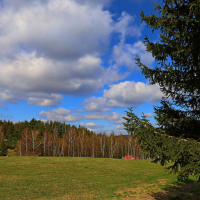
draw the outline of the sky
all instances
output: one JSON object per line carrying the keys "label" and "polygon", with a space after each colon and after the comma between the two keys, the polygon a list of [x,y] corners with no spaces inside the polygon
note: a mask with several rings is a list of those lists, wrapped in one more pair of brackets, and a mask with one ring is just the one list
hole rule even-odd
{"label": "sky", "polygon": [[34,119],[58,121],[78,126],[84,126],[97,133],[104,132],[110,134],[113,130],[116,135],[121,134],[127,134],[122,123],[125,122],[123,118],[130,107],[134,108],[134,113],[140,117],[144,113],[153,125],[155,124],[153,107],[158,106],[163,95],[158,85],[149,85],[149,81],[142,75],[142,71],[135,63],[136,55],[141,58],[142,63],[151,69],[157,65],[151,53],[145,52],[146,48],[143,43],[146,34],[152,42],[159,42],[159,31],[152,32],[145,22],[141,22],[140,14],[141,10],[147,15],[158,14],[153,3],[161,4],[160,0],[42,0],[0,0],[0,100],[0,119],[10,120],[14,122]]}

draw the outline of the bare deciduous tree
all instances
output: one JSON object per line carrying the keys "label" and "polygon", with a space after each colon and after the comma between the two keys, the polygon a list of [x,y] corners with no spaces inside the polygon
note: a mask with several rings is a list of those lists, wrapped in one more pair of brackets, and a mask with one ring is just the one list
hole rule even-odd
{"label": "bare deciduous tree", "polygon": [[39,131],[36,131],[32,130],[31,133],[31,142],[32,150],[34,157],[36,155],[36,151],[39,146],[40,146],[41,142],[39,141],[38,140]]}

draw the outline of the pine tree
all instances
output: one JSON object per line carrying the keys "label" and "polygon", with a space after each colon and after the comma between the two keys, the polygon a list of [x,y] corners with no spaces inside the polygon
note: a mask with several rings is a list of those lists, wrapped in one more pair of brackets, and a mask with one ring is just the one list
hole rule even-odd
{"label": "pine tree", "polygon": [[136,64],[142,69],[142,73],[148,78],[151,84],[158,84],[165,96],[161,102],[161,106],[154,107],[155,111],[158,128],[154,128],[144,117],[141,119],[131,112],[127,112],[133,119],[129,126],[129,130],[134,130],[143,148],[148,151],[150,156],[155,158],[154,162],[159,162],[163,165],[172,160],[173,165],[167,168],[178,174],[178,181],[188,179],[189,175],[193,175],[200,179],[200,145],[199,141],[200,135],[200,51],[200,0],[163,0],[163,6],[155,4],[155,10],[159,11],[159,16],[145,16],[142,10],[141,15],[141,22],[145,21],[148,27],[152,29],[152,33],[156,30],[160,29],[160,43],[156,43],[150,42],[148,37],[144,38],[144,43],[146,50],[152,54],[158,66],[152,69],[146,66],[141,62],[140,58],[136,57]]}
{"label": "pine tree", "polygon": [[8,150],[5,140],[3,140],[0,145],[0,156],[7,156],[8,152]]}

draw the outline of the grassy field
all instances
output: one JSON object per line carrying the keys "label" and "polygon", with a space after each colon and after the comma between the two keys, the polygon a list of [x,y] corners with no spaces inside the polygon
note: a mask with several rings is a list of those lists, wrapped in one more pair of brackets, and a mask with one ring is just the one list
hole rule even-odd
{"label": "grassy field", "polygon": [[151,199],[172,199],[200,199],[200,184],[197,183],[195,179],[190,179],[187,183],[177,184],[176,175],[169,174],[164,170],[166,169],[158,164],[154,164],[146,160],[131,160],[113,159],[91,158],[52,157],[0,157],[0,199],[4,200],[9,199],[42,199],[40,200],[49,199]]}

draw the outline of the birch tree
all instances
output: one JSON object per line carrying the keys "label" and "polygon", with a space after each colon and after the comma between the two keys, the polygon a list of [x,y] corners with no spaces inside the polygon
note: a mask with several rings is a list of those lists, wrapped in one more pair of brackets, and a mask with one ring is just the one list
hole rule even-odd
{"label": "birch tree", "polygon": [[28,156],[29,155],[30,141],[30,133],[28,129],[29,128],[25,128],[23,132],[22,133],[22,142],[25,147],[25,155]]}
{"label": "birch tree", "polygon": [[38,140],[39,131],[33,131],[32,129],[31,134],[31,142],[32,150],[34,157],[36,154],[37,148],[41,145],[41,141]]}

